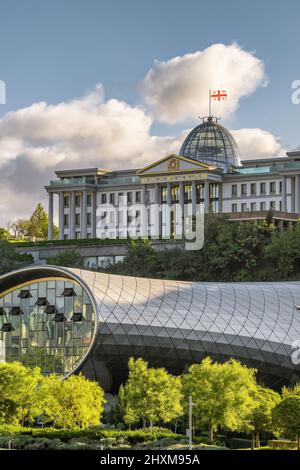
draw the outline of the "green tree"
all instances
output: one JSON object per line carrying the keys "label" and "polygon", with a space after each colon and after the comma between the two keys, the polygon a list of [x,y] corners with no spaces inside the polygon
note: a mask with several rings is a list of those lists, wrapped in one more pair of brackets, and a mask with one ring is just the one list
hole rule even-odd
{"label": "green tree", "polygon": [[281,399],[279,394],[271,389],[260,386],[257,386],[254,397],[255,397],[255,407],[249,417],[252,430],[252,437],[253,447],[260,447],[260,432],[273,432],[273,427],[272,412],[275,406],[279,403]]}
{"label": "green tree", "polygon": [[19,423],[23,426],[26,424],[30,424],[33,422],[36,415],[37,393],[38,388],[42,381],[42,376],[39,368],[30,369],[16,362],[4,363],[0,364],[0,423]]}
{"label": "green tree", "polygon": [[25,265],[32,264],[33,260],[32,256],[28,254],[19,254],[15,248],[9,243],[5,241],[0,241],[0,274],[2,274],[22,267]]}
{"label": "green tree", "polygon": [[149,424],[151,426],[155,423],[161,422],[165,423],[170,421],[183,413],[183,409],[181,403],[181,385],[180,378],[172,376],[164,368],[149,368],[147,362],[140,358],[135,360],[131,357],[128,364],[129,370],[129,375],[126,384],[121,386],[119,394],[120,401],[124,414],[124,420],[129,425],[142,421],[144,427]]}
{"label": "green tree", "polygon": [[300,383],[296,383],[295,385],[289,388],[284,386],[282,390],[282,398],[285,398],[291,395],[293,395],[300,396]]}
{"label": "green tree", "polygon": [[49,257],[47,260],[47,264],[59,266],[72,267],[83,267],[84,265],[83,257],[74,249],[66,249],[68,250],[61,251],[58,255],[53,257]]}
{"label": "green tree", "polygon": [[31,237],[34,238],[41,238],[46,239],[48,234],[48,216],[43,207],[41,203],[38,203],[29,221],[29,228],[28,232]]}
{"label": "green tree", "polygon": [[208,427],[210,442],[213,442],[213,434],[220,426],[232,430],[239,430],[245,428],[250,411],[256,406],[253,398],[256,386],[254,369],[250,369],[233,359],[223,364],[213,363],[211,359],[207,357],[199,364],[194,364],[190,366],[186,374],[182,376],[183,389],[185,398],[184,402],[186,406],[190,395],[194,404],[193,413],[196,419],[196,425],[200,427],[204,426]]}
{"label": "green tree", "polygon": [[8,240],[10,235],[8,230],[5,228],[1,228],[0,226],[0,240]]}
{"label": "green tree", "polygon": [[157,264],[157,252],[152,248],[150,240],[144,239],[138,239],[130,241],[128,248],[128,252],[123,262],[118,263],[109,267],[107,271],[114,273],[119,273],[125,275],[130,275],[150,277],[155,277],[158,269]]}
{"label": "green tree", "polygon": [[300,451],[300,395],[288,395],[278,404],[277,404],[273,410],[273,419],[275,424],[280,430],[282,432],[291,438],[296,438],[297,442],[297,447]]}
{"label": "green tree", "polygon": [[39,412],[46,423],[53,423],[55,426],[65,428],[73,428],[78,427],[83,428],[100,425],[105,403],[104,393],[98,383],[91,381],[80,375],[74,375],[64,380],[54,376],[45,378],[39,392]]}

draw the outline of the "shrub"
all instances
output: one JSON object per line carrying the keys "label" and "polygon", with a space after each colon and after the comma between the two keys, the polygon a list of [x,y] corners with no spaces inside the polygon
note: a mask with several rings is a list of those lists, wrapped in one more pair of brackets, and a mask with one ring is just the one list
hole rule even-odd
{"label": "shrub", "polygon": [[296,450],[297,448],[297,443],[296,441],[284,440],[271,440],[267,442],[270,449],[283,450]]}

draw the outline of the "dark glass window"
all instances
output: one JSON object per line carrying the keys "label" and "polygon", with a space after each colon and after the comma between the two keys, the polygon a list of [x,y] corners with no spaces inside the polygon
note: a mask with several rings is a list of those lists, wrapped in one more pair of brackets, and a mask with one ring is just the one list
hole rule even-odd
{"label": "dark glass window", "polygon": [[106,203],[106,193],[102,193],[104,194],[101,194],[101,203],[104,204]]}
{"label": "dark glass window", "polygon": [[65,208],[69,208],[69,196],[64,196],[64,206]]}
{"label": "dark glass window", "polygon": [[80,199],[81,201],[80,195],[75,195],[75,205],[76,207],[80,207]]}

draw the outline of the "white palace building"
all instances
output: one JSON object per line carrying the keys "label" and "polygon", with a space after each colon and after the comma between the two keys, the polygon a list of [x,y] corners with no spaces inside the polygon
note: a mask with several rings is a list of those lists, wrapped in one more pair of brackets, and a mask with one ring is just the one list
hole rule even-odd
{"label": "white palace building", "polygon": [[288,152],[287,156],[239,161],[238,148],[230,132],[218,123],[216,119],[210,116],[190,132],[183,143],[178,155],[173,154],[164,157],[143,168],[113,171],[96,168],[64,170],[56,171],[57,179],[51,181],[46,188],[49,195],[49,226],[48,239],[53,240],[53,198],[55,194],[59,196],[59,239],[100,238],[125,238],[129,236],[150,236],[154,238],[181,238],[190,228],[190,222],[196,214],[212,212],[227,215],[230,221],[245,220],[264,220],[271,209],[274,222],[282,229],[291,225],[297,220],[300,213],[300,151]]}

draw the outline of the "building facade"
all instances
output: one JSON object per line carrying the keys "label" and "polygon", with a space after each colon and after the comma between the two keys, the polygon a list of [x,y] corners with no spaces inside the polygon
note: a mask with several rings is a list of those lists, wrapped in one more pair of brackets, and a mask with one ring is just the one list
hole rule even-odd
{"label": "building facade", "polygon": [[284,157],[240,161],[238,149],[232,135],[213,118],[209,116],[204,122],[191,131],[185,140],[178,155],[169,155],[142,169],[112,171],[95,168],[56,171],[57,179],[51,181],[46,188],[49,195],[49,240],[53,240],[53,199],[56,194],[59,200],[59,239],[100,238],[124,238],[137,236],[157,238],[181,238],[191,232],[193,216],[210,212],[226,214],[230,220],[263,220],[271,209],[275,221],[281,229],[295,222],[300,214],[300,151],[287,153]]}
{"label": "building facade", "polygon": [[54,373],[65,376],[82,371],[85,376],[98,381],[107,392],[117,392],[119,385],[126,379],[128,358],[133,357],[143,357],[152,366],[164,367],[174,374],[181,374],[187,365],[200,361],[208,355],[217,361],[225,361],[232,357],[257,370],[259,379],[267,385],[276,388],[299,381],[300,371],[299,359],[300,315],[300,282],[254,283],[199,283],[137,278],[54,266],[33,266],[0,276],[0,361],[5,362],[19,361],[30,367],[39,366],[45,375]]}

